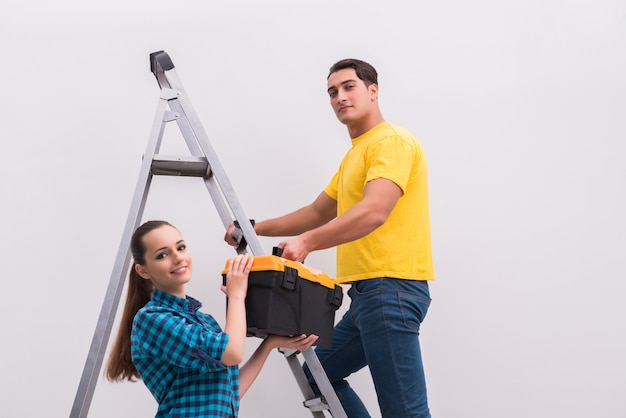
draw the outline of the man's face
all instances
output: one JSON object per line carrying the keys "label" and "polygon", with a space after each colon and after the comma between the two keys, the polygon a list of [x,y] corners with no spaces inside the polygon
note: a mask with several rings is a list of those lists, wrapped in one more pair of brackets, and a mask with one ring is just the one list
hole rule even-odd
{"label": "man's face", "polygon": [[372,110],[376,109],[377,85],[372,83],[368,88],[365,84],[364,81],[358,78],[353,68],[347,68],[332,73],[328,79],[328,92],[330,99],[331,105],[338,119],[343,123],[350,126],[358,123],[370,114]]}

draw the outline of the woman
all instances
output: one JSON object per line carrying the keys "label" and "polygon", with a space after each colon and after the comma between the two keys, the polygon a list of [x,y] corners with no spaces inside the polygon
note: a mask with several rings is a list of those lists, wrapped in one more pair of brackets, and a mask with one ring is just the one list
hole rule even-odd
{"label": "woman", "polygon": [[198,311],[202,303],[185,294],[185,286],[192,278],[192,259],[181,233],[166,221],[147,221],[136,230],[131,240],[131,248],[134,264],[130,272],[127,298],[118,334],[107,365],[106,376],[110,381],[117,381],[142,379],[159,404],[156,416],[213,417],[237,417],[239,402],[259,373],[272,349],[282,347],[304,351],[318,339],[316,335],[291,337],[270,336],[264,340],[246,363],[240,369],[237,365],[243,361],[246,333],[245,300],[252,257],[238,254],[229,264],[225,284],[221,289],[228,297],[226,323],[223,331],[212,316]]}

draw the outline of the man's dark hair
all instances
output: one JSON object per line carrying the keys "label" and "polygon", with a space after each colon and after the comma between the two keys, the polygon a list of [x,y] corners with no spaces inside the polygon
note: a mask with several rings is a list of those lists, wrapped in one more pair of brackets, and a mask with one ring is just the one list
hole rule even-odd
{"label": "man's dark hair", "polygon": [[358,78],[364,81],[365,85],[368,86],[372,84],[378,84],[377,77],[377,72],[373,66],[368,63],[361,60],[355,59],[343,59],[334,64],[330,68],[329,73],[327,79],[335,72],[343,69],[350,68],[354,69]]}

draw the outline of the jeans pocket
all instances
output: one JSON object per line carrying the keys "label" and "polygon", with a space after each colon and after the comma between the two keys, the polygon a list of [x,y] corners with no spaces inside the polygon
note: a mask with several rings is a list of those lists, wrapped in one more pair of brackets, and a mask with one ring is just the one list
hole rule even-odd
{"label": "jeans pocket", "polygon": [[398,290],[398,300],[401,314],[403,318],[404,324],[407,328],[419,331],[420,325],[426,316],[431,300],[425,296],[403,290]]}
{"label": "jeans pocket", "polygon": [[382,279],[370,279],[366,280],[356,281],[352,286],[352,288],[357,295],[361,296],[365,296],[370,294],[379,293],[382,291]]}

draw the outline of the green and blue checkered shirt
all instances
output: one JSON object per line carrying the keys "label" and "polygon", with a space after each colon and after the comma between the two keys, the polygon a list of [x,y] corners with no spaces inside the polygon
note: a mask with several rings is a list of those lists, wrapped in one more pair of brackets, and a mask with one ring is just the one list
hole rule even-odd
{"label": "green and blue checkered shirt", "polygon": [[157,417],[236,417],[239,409],[239,374],[237,366],[225,366],[220,361],[227,345],[228,335],[224,333],[215,319],[210,315],[200,312],[201,303],[195,299],[188,296],[184,299],[154,289],[152,296],[152,300],[139,310],[134,319],[131,335],[131,346],[132,360],[145,384],[158,402]]}

